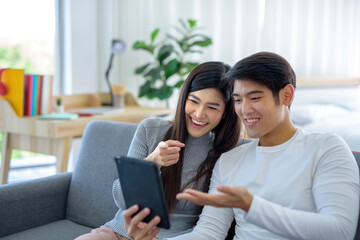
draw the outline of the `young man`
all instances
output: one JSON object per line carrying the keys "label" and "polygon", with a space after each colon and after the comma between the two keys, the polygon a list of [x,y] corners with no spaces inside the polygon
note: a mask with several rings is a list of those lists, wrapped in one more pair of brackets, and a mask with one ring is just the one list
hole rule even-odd
{"label": "young man", "polygon": [[[292,102],[296,85],[295,73],[285,59],[275,54],[262,52],[250,56],[238,62],[226,76],[234,81],[233,97],[235,101],[236,113],[245,125],[248,135],[255,139],[250,143],[242,145],[222,155],[215,166],[212,177],[209,194],[190,189],[177,195],[177,199],[185,199],[205,206],[196,227],[192,232],[173,239],[224,239],[234,217],[236,221],[236,239],[354,239],[359,211],[359,174],[356,162],[348,146],[339,136],[332,134],[309,133],[295,127],[290,118],[290,106]],[[130,217],[133,212],[130,208],[126,216],[130,231],[141,233],[141,229],[136,230],[137,223],[142,219],[143,211],[130,222]],[[142,230],[141,238],[151,236],[152,231],[148,231],[157,221],[153,221]]]}

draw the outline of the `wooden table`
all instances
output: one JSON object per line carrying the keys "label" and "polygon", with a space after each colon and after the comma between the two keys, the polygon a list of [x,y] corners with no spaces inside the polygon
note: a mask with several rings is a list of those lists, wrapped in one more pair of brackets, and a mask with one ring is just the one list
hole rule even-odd
{"label": "wooden table", "polygon": [[[132,95],[127,93],[125,103],[126,105],[124,111],[86,117],[81,117],[71,120],[42,120],[37,117],[17,117],[13,110],[7,101],[0,99],[0,131],[3,131],[3,141],[0,174],[0,184],[7,183],[11,154],[12,150],[16,149],[52,155],[57,156],[57,172],[65,172],[67,169],[68,159],[73,138],[81,137],[86,126],[91,120],[104,120],[137,123],[146,118],[156,115],[160,115],[172,113],[172,110],[164,108],[152,108],[139,106],[137,102]],[[108,100],[107,94],[80,94],[78,95],[59,96],[62,100],[62,102],[65,106],[65,111],[76,111],[76,109],[81,109],[100,106],[100,103]]]}

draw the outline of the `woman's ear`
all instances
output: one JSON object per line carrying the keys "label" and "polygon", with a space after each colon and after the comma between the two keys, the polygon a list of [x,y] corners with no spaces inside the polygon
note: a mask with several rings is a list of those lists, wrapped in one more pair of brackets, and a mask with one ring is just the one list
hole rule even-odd
{"label": "woman's ear", "polygon": [[283,89],[283,104],[286,106],[290,106],[294,97],[294,89],[293,85],[289,84],[287,84]]}

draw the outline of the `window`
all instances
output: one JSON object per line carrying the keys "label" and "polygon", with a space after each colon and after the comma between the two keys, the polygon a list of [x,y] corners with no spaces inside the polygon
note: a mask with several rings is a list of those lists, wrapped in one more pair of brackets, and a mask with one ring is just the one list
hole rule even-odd
{"label": "window", "polygon": [[[0,19],[0,27],[1,31],[0,38],[0,68],[17,68],[24,69],[25,73],[36,74],[53,75],[55,66],[55,0],[0,0],[0,6],[1,10]],[[16,180],[26,178],[27,170],[21,168],[32,165],[39,165],[48,167],[55,162],[55,157],[49,157],[42,155],[23,151],[15,150],[12,153],[12,166],[15,171],[11,171],[9,175],[9,179]],[[39,168],[35,170],[36,177],[52,174],[54,170],[44,172],[44,168]],[[2,146],[3,137],[0,131],[0,146]]]}

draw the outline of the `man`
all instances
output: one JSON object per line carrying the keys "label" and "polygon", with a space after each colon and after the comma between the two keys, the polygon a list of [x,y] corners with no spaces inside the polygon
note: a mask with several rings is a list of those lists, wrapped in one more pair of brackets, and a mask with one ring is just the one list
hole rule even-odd
{"label": "man", "polygon": [[[222,155],[215,166],[212,177],[209,194],[189,189],[177,195],[177,199],[185,199],[205,206],[195,229],[190,233],[172,239],[224,239],[234,217],[236,221],[236,239],[354,239],[359,211],[359,174],[357,165],[349,148],[339,136],[331,134],[309,133],[295,127],[290,118],[290,106],[294,97],[296,82],[295,74],[288,62],[284,58],[272,53],[261,52],[250,56],[238,62],[226,76],[234,82],[233,95],[237,114],[244,124],[248,134],[254,141],[240,146]],[[135,231],[137,224],[146,214],[142,213],[130,220],[133,209],[126,216],[130,232],[141,232]],[[153,230],[149,230],[157,224],[155,220],[145,227],[145,234],[138,236],[151,236]]]}

